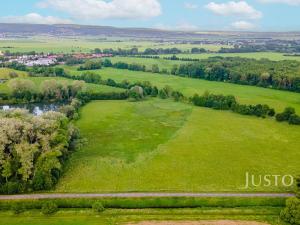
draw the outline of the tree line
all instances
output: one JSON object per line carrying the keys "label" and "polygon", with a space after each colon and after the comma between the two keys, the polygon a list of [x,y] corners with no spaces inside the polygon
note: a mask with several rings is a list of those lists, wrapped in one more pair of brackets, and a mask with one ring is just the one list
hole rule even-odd
{"label": "tree line", "polygon": [[69,101],[73,98],[75,98],[78,93],[83,91],[85,86],[85,81],[73,81],[72,83],[64,82],[65,81],[47,80],[43,81],[38,88],[34,82],[28,79],[13,79],[8,82],[8,86],[11,92],[11,96],[6,96],[12,101],[16,103],[19,102],[65,102]]}
{"label": "tree line", "polygon": [[126,69],[136,71],[143,71],[158,73],[164,73],[178,76],[202,79],[213,81],[228,82],[232,83],[277,89],[300,92],[300,62],[292,61],[281,61],[277,62],[264,59],[259,60],[234,57],[230,58],[215,57],[197,62],[175,65],[169,70],[165,69],[160,69],[155,63],[151,69],[146,69],[146,65],[135,63],[131,64],[124,62],[120,62],[112,63],[108,58],[101,62],[104,67],[111,67],[119,69]]}
{"label": "tree line", "polygon": [[287,107],[282,113],[276,113],[274,109],[265,104],[249,105],[242,104],[238,103],[235,97],[230,95],[229,96],[219,95],[212,94],[206,91],[202,96],[196,94],[188,100],[196,106],[205,107],[214,109],[219,110],[230,110],[235,113],[246,115],[254,116],[263,118],[270,117],[274,117],[276,114],[276,121],[281,122],[286,121],[292,125],[300,125],[300,116],[296,114],[295,109],[291,107]]}

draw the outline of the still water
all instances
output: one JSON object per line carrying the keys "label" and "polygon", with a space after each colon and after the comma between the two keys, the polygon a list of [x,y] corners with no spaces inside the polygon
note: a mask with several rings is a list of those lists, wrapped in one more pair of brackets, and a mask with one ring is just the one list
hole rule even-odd
{"label": "still water", "polygon": [[37,116],[49,111],[58,111],[59,107],[63,105],[62,103],[37,103],[35,104],[31,103],[29,104],[23,104],[5,105],[0,105],[0,110],[4,110],[21,109],[26,109],[31,113]]}

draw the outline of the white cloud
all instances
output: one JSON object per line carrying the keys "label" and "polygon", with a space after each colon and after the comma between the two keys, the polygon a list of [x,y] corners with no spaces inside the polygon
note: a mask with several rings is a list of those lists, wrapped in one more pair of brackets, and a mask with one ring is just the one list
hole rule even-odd
{"label": "white cloud", "polygon": [[71,20],[65,19],[60,18],[51,16],[43,16],[39,14],[35,13],[31,13],[21,16],[13,16],[1,17],[0,20],[1,22],[10,23],[21,23],[40,24],[71,24],[72,22]]}
{"label": "white cloud", "polygon": [[148,18],[155,17],[161,15],[161,6],[159,0],[109,0],[111,1],[103,0],[45,0],[38,3],[38,6],[44,8],[51,8],[68,13],[73,17],[80,19],[127,19]]}
{"label": "white cloud", "polygon": [[300,0],[259,0],[260,2],[265,3],[281,3],[291,5],[300,5]]}
{"label": "white cloud", "polygon": [[199,27],[195,25],[185,22],[182,22],[178,23],[178,24],[174,26],[170,26],[163,24],[157,24],[154,28],[162,30],[177,31],[187,31],[185,32],[198,31],[199,29]]}
{"label": "white cloud", "polygon": [[184,6],[186,9],[190,9],[193,10],[198,8],[199,6],[196,4],[191,3],[187,2],[186,3],[185,1]]}
{"label": "white cloud", "polygon": [[216,14],[224,16],[236,16],[243,17],[251,19],[258,19],[262,17],[262,13],[254,8],[246,2],[244,1],[239,1],[237,2],[233,1],[229,1],[231,2],[223,3],[219,3],[211,2],[204,7]]}
{"label": "white cloud", "polygon": [[256,28],[257,27],[253,24],[249,22],[245,21],[237,21],[231,24],[232,28],[239,30],[252,30]]}

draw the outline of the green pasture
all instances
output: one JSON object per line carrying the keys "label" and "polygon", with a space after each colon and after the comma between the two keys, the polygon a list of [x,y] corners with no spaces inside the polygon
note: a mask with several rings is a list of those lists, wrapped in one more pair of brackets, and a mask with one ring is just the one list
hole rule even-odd
{"label": "green pasture", "polygon": [[185,44],[177,44],[169,42],[162,43],[158,42],[133,40],[117,39],[111,39],[105,40],[100,38],[90,37],[83,38],[85,37],[62,38],[40,37],[32,37],[34,38],[25,39],[0,40],[0,51],[4,52],[7,50],[11,52],[27,52],[32,51],[48,53],[48,52],[61,53],[83,52],[84,53],[90,52],[96,48],[105,49],[111,48],[115,50],[119,48],[124,49],[138,48],[140,51],[144,51],[147,48],[178,48],[184,51],[189,50],[194,47],[203,48],[213,51],[217,51],[222,47],[229,47],[231,46],[219,45],[207,45]]}
{"label": "green pasture", "polygon": [[125,210],[109,209],[104,212],[105,213],[97,214],[90,210],[64,210],[60,211],[54,215],[48,216],[44,216],[38,211],[31,211],[16,215],[9,211],[4,212],[0,212],[1,224],[10,225],[58,225],[64,224],[65,225],[119,225],[131,223],[136,223],[142,221],[189,221],[212,220],[246,220],[263,222],[276,225],[282,224],[278,221],[278,216],[280,208],[259,208],[246,208],[220,209],[216,208],[190,209],[148,209],[142,210],[138,209],[132,210]]}
{"label": "green pasture", "polygon": [[0,79],[7,79],[11,78],[8,76],[12,73],[16,73],[19,77],[27,77],[27,73],[22,71],[19,71],[7,68],[0,68]]}
{"label": "green pasture", "polygon": [[[282,53],[270,52],[257,52],[253,53],[213,53],[193,54],[177,54],[176,56],[180,58],[189,58],[202,59],[206,59],[210,57],[214,57],[218,56],[225,57],[240,57],[245,58],[262,59],[264,58],[275,61],[286,60],[295,60],[300,61],[300,57],[292,56],[286,56]],[[166,56],[167,57],[173,56],[171,55],[159,55],[162,57]]]}
{"label": "green pasture", "polygon": [[[167,85],[171,86],[173,89],[178,90],[188,97],[193,96],[195,93],[202,94],[206,91],[217,94],[232,95],[236,96],[241,103],[250,104],[267,104],[273,107],[278,111],[282,111],[286,107],[290,106],[295,107],[300,114],[300,94],[291,92],[244,85],[240,85],[228,83],[209,81],[198,79],[187,78],[176,76],[132,71],[109,68],[105,68],[101,70],[96,70],[92,72],[98,73],[103,79],[111,78],[118,82],[122,82],[124,80],[135,82],[149,81],[153,84],[161,88]],[[76,70],[74,67],[65,67],[66,71],[73,74],[81,74],[81,72]]]}
{"label": "green pasture", "polygon": [[114,63],[121,62],[125,62],[129,64],[133,64],[135,63],[143,65],[145,65],[147,70],[151,70],[153,65],[158,65],[160,69],[160,70],[165,69],[166,69],[169,71],[175,64],[178,65],[186,63],[188,63],[189,62],[178,61],[166,60],[161,58],[157,59],[145,58],[127,57],[116,57],[118,56],[109,58],[110,61]]}
{"label": "green pasture", "polygon": [[177,103],[167,100],[154,99],[136,103],[125,101],[95,101],[84,107],[81,111],[81,119],[76,123],[87,143],[84,147],[73,154],[63,176],[60,180],[55,192],[133,192],[161,191],[178,192],[280,192],[291,191],[295,187],[285,187],[281,185],[267,187],[263,186],[245,188],[246,182],[246,172],[256,175],[277,174],[283,175],[287,174],[296,175],[300,173],[298,161],[300,154],[298,150],[300,143],[299,137],[300,133],[299,127],[277,122],[272,119],[263,119],[226,112],[191,106],[183,103]]}

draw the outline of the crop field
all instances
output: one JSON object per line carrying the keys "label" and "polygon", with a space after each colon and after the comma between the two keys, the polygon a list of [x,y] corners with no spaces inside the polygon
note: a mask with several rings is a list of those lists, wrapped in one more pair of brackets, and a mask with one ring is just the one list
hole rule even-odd
{"label": "crop field", "polygon": [[[238,57],[247,58],[260,59],[264,58],[275,61],[286,60],[295,60],[300,61],[300,57],[294,56],[286,56],[282,53],[270,52],[257,52],[253,53],[213,53],[193,54],[177,54],[176,56],[180,58],[189,58],[202,59],[206,59],[210,57],[214,57],[218,56],[225,57]],[[161,55],[161,57],[166,56],[168,56],[169,57],[173,55]]]}
{"label": "crop field", "polygon": [[[100,93],[115,92],[117,93],[124,92],[124,89],[117,88],[103,85],[101,85],[86,83],[84,89],[85,87],[85,90],[91,93]],[[50,80],[54,80],[67,83],[71,83],[74,81],[69,79],[58,77],[28,77],[25,79],[30,80],[35,84],[37,89],[36,91],[39,91],[40,89],[40,85],[41,85],[43,81]],[[9,86],[8,88],[9,82],[9,81],[2,84],[0,84],[0,93],[9,93],[10,91]],[[18,79],[20,78],[15,78]]]}
{"label": "crop field", "polygon": [[[234,95],[241,103],[252,104],[267,104],[273,107],[278,111],[282,111],[285,107],[292,106],[300,113],[300,101],[299,94],[290,92],[270,89],[252,86],[241,85],[196,79],[187,78],[169,75],[156,74],[144,72],[140,72],[108,68],[104,68],[104,69],[92,71],[97,73],[104,79],[110,78],[121,83],[124,80],[135,82],[150,81],[154,85],[161,88],[167,85],[171,86],[174,90],[178,90],[188,97],[193,96],[195,93],[202,94],[206,91],[217,94]],[[73,74],[80,74],[83,72],[77,71],[75,67],[63,67],[69,72]]]}
{"label": "crop field", "polygon": [[21,52],[27,52],[32,51],[48,53],[48,52],[59,53],[64,53],[81,52],[85,53],[90,52],[96,48],[105,49],[109,48],[116,49],[120,48],[125,49],[137,48],[141,51],[143,51],[147,48],[178,48],[184,51],[189,50],[194,47],[203,48],[212,51],[216,51],[223,47],[231,47],[224,45],[202,45],[186,44],[162,43],[147,41],[133,41],[116,39],[106,40],[94,38],[84,38],[80,37],[76,38],[63,38],[59,39],[40,37],[32,37],[34,38],[26,39],[0,40],[0,51]]}
{"label": "crop field", "polygon": [[298,149],[300,132],[298,127],[276,122],[270,119],[262,119],[234,114],[230,112],[218,111],[203,108],[193,107],[187,104],[155,99],[134,103],[126,101],[94,101],[83,108],[81,112],[81,118],[76,124],[87,141],[86,146],[74,153],[70,160],[65,173],[56,188],[55,192],[141,192],[153,191],[218,192],[222,191],[241,192],[257,191],[262,192],[273,192],[292,191],[288,188],[281,186],[245,188],[246,182],[246,171],[257,176],[261,174],[288,174],[297,175],[300,171],[297,160],[300,156]]}

